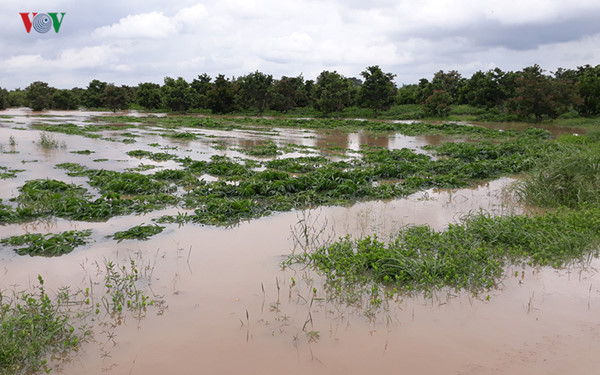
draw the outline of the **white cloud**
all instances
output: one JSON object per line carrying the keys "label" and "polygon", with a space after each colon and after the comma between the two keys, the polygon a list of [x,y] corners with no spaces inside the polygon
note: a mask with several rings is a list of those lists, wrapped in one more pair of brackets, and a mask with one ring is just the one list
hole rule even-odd
{"label": "white cloud", "polygon": [[29,54],[25,55],[19,55],[13,56],[9,58],[2,62],[2,65],[9,69],[28,69],[35,68],[43,64],[43,57],[39,54]]}
{"label": "white cloud", "polygon": [[400,83],[415,83],[420,78],[429,78],[438,70],[456,69],[468,77],[475,70],[497,66],[504,70],[517,70],[536,62],[547,69],[599,63],[598,38],[592,36],[600,33],[600,3],[596,0],[502,0],[371,0],[222,0],[216,1],[174,0],[167,3],[156,0],[125,2],[118,0],[103,0],[103,6],[93,8],[103,16],[84,24],[81,12],[93,7],[74,0],[48,0],[38,7],[45,9],[65,9],[67,16],[59,34],[25,34],[21,20],[12,8],[0,3],[0,14],[16,14],[3,26],[15,32],[0,38],[0,86],[24,87],[30,83],[32,75],[43,72],[49,81],[71,83],[78,80],[81,87],[96,77],[118,84],[135,84],[149,79],[160,83],[165,76],[181,76],[189,80],[204,72],[214,77],[220,73],[238,76],[258,69],[275,77],[303,74],[306,79],[313,79],[323,70],[337,70],[346,76],[358,76],[365,67],[378,64],[386,71],[397,74]]}
{"label": "white cloud", "polygon": [[55,62],[55,64],[63,68],[72,69],[76,69],[88,67],[99,67],[118,60],[118,50],[108,45],[99,45],[101,46],[86,47],[79,49],[69,49],[62,51],[59,57]]}
{"label": "white cloud", "polygon": [[164,16],[162,12],[153,12],[127,16],[127,17],[120,19],[119,23],[101,27],[94,31],[94,36],[101,38],[118,38],[137,39],[135,38],[145,39],[164,38],[175,33],[176,29],[175,25],[169,17]]}

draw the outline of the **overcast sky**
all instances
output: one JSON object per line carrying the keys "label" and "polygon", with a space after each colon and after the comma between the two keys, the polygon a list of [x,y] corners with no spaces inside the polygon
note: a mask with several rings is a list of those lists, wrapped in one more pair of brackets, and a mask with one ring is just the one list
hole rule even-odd
{"label": "overcast sky", "polygon": [[[3,0],[0,5],[0,87],[12,89],[40,80],[58,88],[85,87],[93,79],[119,84],[136,85],[141,82],[163,83],[164,76],[182,77],[189,81],[206,71],[212,78],[221,73],[229,77],[242,75],[258,70],[276,77],[303,75],[305,79],[314,79],[322,70],[336,70],[347,77],[358,76],[367,66],[378,65],[386,72],[395,73],[397,84],[416,83],[421,78],[431,79],[436,71],[458,70],[467,79],[476,71],[498,67],[504,70],[518,70],[537,63],[547,71],[555,71],[557,67],[572,68],[587,64],[600,65],[600,1],[596,0],[342,0],[170,0],[35,0],[13,1]],[[26,32],[19,12],[66,12],[58,34],[52,28],[48,33]]]}

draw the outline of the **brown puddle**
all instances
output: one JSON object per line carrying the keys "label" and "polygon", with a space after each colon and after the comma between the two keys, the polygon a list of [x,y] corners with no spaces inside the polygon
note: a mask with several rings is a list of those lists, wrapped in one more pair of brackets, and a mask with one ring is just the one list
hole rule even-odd
{"label": "brown puddle", "polygon": [[[426,223],[440,230],[472,211],[483,209],[494,214],[523,213],[526,209],[513,202],[505,188],[515,180],[506,177],[467,189],[427,191],[403,199],[357,203],[347,207],[324,207],[309,211],[281,213],[226,229],[191,225],[168,225],[164,232],[147,241],[125,241],[118,243],[105,236],[164,213],[114,218],[105,223],[83,223],[58,220],[0,227],[0,238],[29,231],[61,231],[71,229],[94,229],[96,242],[59,258],[20,257],[4,247],[0,252],[0,289],[22,288],[35,284],[38,273],[44,276],[46,287],[55,291],[63,285],[85,288],[97,277],[97,265],[109,260],[125,265],[132,259],[153,269],[151,289],[165,299],[168,309],[160,316],[157,308],[150,308],[146,317],[139,321],[127,314],[120,325],[96,325],[94,340],[84,344],[68,363],[55,363],[60,374],[260,373],[265,374],[362,374],[370,371],[415,374],[590,374],[600,365],[600,277],[595,270],[600,261],[593,259],[588,266],[559,271],[548,268],[517,267],[509,270],[498,289],[477,298],[465,292],[440,291],[430,296],[401,296],[373,308],[366,296],[347,296],[347,302],[336,302],[337,294],[326,289],[323,278],[314,272],[297,266],[283,270],[279,263],[293,251],[302,251],[294,241],[293,230],[301,219],[310,222],[322,241],[347,234],[357,237],[376,234],[384,240],[406,225]],[[39,159],[38,163],[25,164],[2,162],[11,167],[28,169],[15,180],[3,180],[2,199],[12,197],[24,180],[49,176],[66,180],[62,170],[47,169],[48,164],[83,161],[97,168],[92,159],[103,157],[111,159],[111,167],[119,170],[140,163],[123,155],[127,150],[140,148],[143,143],[128,145],[55,135],[69,146],[46,155],[31,143],[35,138],[25,131],[0,128],[2,142],[14,133],[21,153],[14,160]],[[335,135],[344,146],[368,143],[389,147],[397,137],[362,141],[360,133]],[[89,156],[69,154],[70,150],[88,148],[97,152]],[[408,137],[407,143],[429,142],[425,137]],[[306,137],[306,132],[297,132],[297,137]],[[319,136],[305,140],[314,143]],[[117,159],[129,160],[114,165]],[[398,145],[406,143],[401,136]]]}

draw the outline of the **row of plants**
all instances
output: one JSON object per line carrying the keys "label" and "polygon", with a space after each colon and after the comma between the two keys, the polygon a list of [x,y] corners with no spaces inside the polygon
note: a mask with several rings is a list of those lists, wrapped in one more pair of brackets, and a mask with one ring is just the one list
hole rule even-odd
{"label": "row of plants", "polygon": [[[323,71],[313,80],[305,80],[303,76],[274,78],[270,75],[257,71],[231,79],[221,74],[213,79],[205,73],[189,82],[182,77],[177,78],[165,77],[163,85],[147,82],[134,86],[120,86],[95,79],[84,89],[78,88],[58,90],[41,81],[32,82],[25,90],[16,89],[9,92],[0,87],[0,110],[10,106],[28,106],[34,110],[49,109],[76,109],[82,105],[88,108],[107,108],[114,111],[129,108],[179,112],[194,111],[204,113],[249,113],[260,116],[267,112],[281,116],[293,112],[301,112],[310,116],[353,115],[376,117],[401,118],[404,113],[411,112],[408,118],[447,117],[453,106],[469,106],[470,110],[490,119],[505,120],[519,119],[537,121],[556,118],[562,115],[587,117],[600,114],[600,103],[597,98],[600,82],[600,66],[582,66],[575,69],[560,69],[549,75],[537,64],[518,71],[503,71],[498,68],[474,73],[469,79],[464,77],[456,70],[436,72],[430,80],[423,78],[417,83],[397,87],[394,82],[395,74],[383,72],[379,66],[370,66],[360,73],[361,78],[344,76],[335,71]],[[404,109],[402,105],[416,106],[418,110]]]}

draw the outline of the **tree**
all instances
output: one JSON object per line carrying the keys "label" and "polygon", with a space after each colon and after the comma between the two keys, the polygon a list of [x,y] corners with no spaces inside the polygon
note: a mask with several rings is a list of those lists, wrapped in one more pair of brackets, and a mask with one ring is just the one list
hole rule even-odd
{"label": "tree", "polygon": [[384,73],[378,65],[366,67],[366,70],[360,73],[364,79],[364,83],[361,85],[359,93],[359,105],[372,109],[375,117],[377,117],[379,111],[388,110],[393,103],[397,91],[397,87],[393,81],[395,75],[391,73]]}
{"label": "tree", "polygon": [[465,82],[464,86],[460,90],[461,101],[468,104],[479,107],[484,107],[488,109],[495,107],[500,108],[504,102],[510,97],[512,91],[514,91],[509,83],[509,78],[511,73],[506,73],[498,68],[485,72],[479,71],[473,74],[471,78]]}
{"label": "tree", "polygon": [[0,88],[0,110],[6,109],[8,106],[8,92],[6,89]]}
{"label": "tree", "polygon": [[590,116],[600,114],[600,65],[593,67],[587,65],[579,68],[576,77],[577,83],[576,87],[582,100],[581,104],[577,108],[580,114],[584,116]]}
{"label": "tree", "polygon": [[423,104],[427,98],[431,96],[433,93],[433,89],[432,85],[427,79],[423,78],[422,77],[417,85],[416,93],[416,97],[417,103]]}
{"label": "tree", "polygon": [[397,104],[415,104],[419,103],[418,97],[419,91],[419,86],[416,84],[404,84],[397,89],[397,94],[395,100]]}
{"label": "tree", "polygon": [[128,91],[128,87],[123,85],[119,87],[115,86],[112,82],[105,87],[102,96],[102,100],[105,106],[114,112],[118,110],[125,109],[128,107]]}
{"label": "tree", "polygon": [[190,107],[192,103],[192,91],[188,83],[182,77],[178,77],[177,80],[167,76],[164,80],[164,84],[161,90],[164,105],[172,111],[183,112],[187,111]]}
{"label": "tree", "polygon": [[52,97],[52,108],[56,109],[67,110],[76,110],[79,106],[79,101],[77,96],[70,90],[63,89],[65,90],[56,90]]}
{"label": "tree", "polygon": [[257,71],[238,78],[237,82],[238,86],[236,101],[240,107],[245,109],[252,108],[256,110],[258,116],[262,115],[263,111],[267,108],[271,100],[271,88],[273,84],[273,79],[272,75],[267,75],[258,71]]}
{"label": "tree", "polygon": [[37,81],[30,84],[26,89],[26,100],[27,104],[31,109],[35,111],[39,111],[50,108],[51,106],[53,94],[55,89],[48,86],[48,83],[39,81]]}
{"label": "tree", "polygon": [[105,106],[105,103],[103,101],[103,94],[106,87],[108,83],[94,79],[89,83],[84,95],[83,104],[88,108],[100,108]]}
{"label": "tree", "polygon": [[451,109],[452,97],[450,94],[442,90],[434,90],[433,94],[427,98],[423,104],[423,110],[426,115],[440,117],[444,117],[448,115]]}
{"label": "tree", "polygon": [[524,68],[519,78],[515,80],[516,88],[515,90],[516,96],[508,101],[507,105],[510,111],[525,119],[532,117],[539,123],[544,117],[555,118],[568,111],[573,105],[577,105],[582,102],[573,85],[565,80],[553,78],[542,73],[544,72],[537,64],[530,67]]}
{"label": "tree", "polygon": [[313,104],[316,109],[319,110],[325,114],[337,113],[338,117],[340,116],[343,109],[351,103],[353,84],[350,80],[344,77],[336,72],[322,71],[318,77],[313,90]]}
{"label": "tree", "polygon": [[213,113],[228,113],[233,111],[235,107],[235,92],[234,83],[227,79],[221,74],[216,77],[216,79],[207,93],[207,104]]}
{"label": "tree", "polygon": [[19,88],[18,88],[14,90],[13,90],[8,93],[8,106],[11,107],[18,107],[27,106],[26,91]]}
{"label": "tree", "polygon": [[161,107],[162,102],[161,89],[159,84],[148,82],[144,83],[140,83],[138,86],[135,97],[135,101],[141,106],[147,109],[157,109]]}
{"label": "tree", "polygon": [[442,70],[435,73],[432,82],[432,86],[433,90],[439,90],[444,91],[450,95],[454,104],[459,101],[459,92],[461,88],[464,84],[464,80],[459,72],[455,70],[452,70],[446,73]]}
{"label": "tree", "polygon": [[306,80],[304,83],[304,89],[305,95],[299,98],[298,107],[306,107],[312,104],[312,101],[315,84],[314,80]]}
{"label": "tree", "polygon": [[271,108],[281,112],[287,113],[289,111],[299,106],[303,103],[306,103],[306,94],[304,80],[301,74],[299,77],[289,77],[283,76],[278,80],[274,82],[272,89],[272,99]]}
{"label": "tree", "polygon": [[194,79],[190,85],[192,89],[193,93],[193,102],[192,106],[195,108],[208,108],[207,103],[207,94],[211,87],[211,78],[208,74],[204,73],[201,75],[199,75],[197,79]]}

